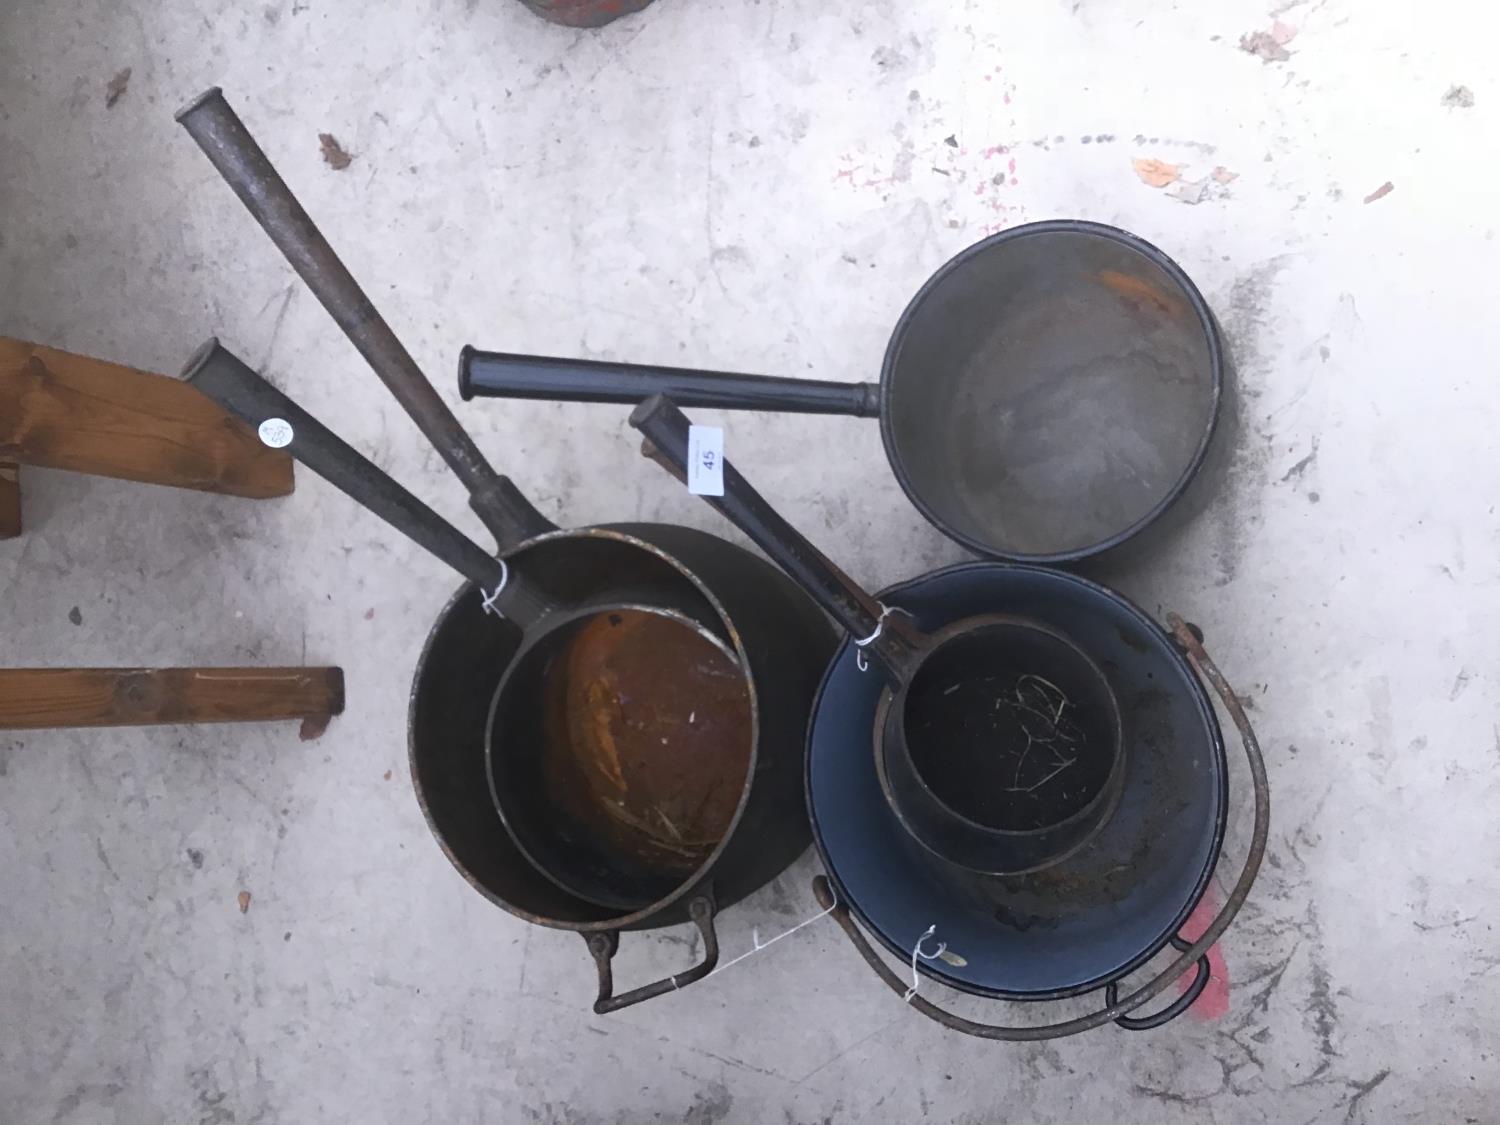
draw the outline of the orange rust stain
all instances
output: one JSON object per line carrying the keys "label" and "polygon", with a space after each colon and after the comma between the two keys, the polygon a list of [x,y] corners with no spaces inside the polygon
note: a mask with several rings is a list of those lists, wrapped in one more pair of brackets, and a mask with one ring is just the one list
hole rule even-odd
{"label": "orange rust stain", "polygon": [[542,768],[549,799],[559,810],[598,835],[602,841],[660,870],[687,871],[701,864],[730,828],[742,793],[750,759],[752,718],[747,685],[735,661],[695,630],[659,614],[622,610],[599,615],[582,627],[550,665],[544,687],[547,725]]}
{"label": "orange rust stain", "polygon": [[1174,296],[1163,291],[1149,281],[1138,276],[1107,269],[1098,273],[1098,280],[1146,314],[1176,318],[1183,315],[1186,310],[1184,303]]}

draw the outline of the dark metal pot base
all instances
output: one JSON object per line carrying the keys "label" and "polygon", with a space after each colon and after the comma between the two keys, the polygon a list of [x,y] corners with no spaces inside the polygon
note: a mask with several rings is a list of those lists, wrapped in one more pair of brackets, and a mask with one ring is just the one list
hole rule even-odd
{"label": "dark metal pot base", "polygon": [[923,972],[962,991],[1006,999],[1055,999],[1095,989],[1142,965],[1173,938],[1201,897],[1219,853],[1228,801],[1224,743],[1206,693],[1164,631],[1124,598],[1075,576],[1028,566],[980,563],[960,565],[887,590],[881,600],[911,611],[925,630],[977,612],[1024,613],[1064,631],[1100,663],[1119,697],[1125,733],[1127,771],[1118,809],[1094,838],[1068,859],[1039,873],[953,885],[917,853],[885,801],[878,784],[869,734],[882,687],[880,677],[857,670],[853,646],[845,645],[824,681],[809,736],[808,789],[815,839],[838,896],[893,955],[908,961],[917,938],[931,925],[953,956],[921,965]]}

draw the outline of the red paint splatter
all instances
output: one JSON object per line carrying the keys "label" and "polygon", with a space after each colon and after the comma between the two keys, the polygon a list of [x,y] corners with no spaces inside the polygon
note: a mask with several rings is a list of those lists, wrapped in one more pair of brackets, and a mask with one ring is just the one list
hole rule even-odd
{"label": "red paint splatter", "polygon": [[[1210,980],[1199,998],[1189,1009],[1189,1014],[1202,1021],[1210,1021],[1223,1017],[1229,1009],[1229,983],[1226,965],[1220,944],[1216,942],[1209,949]],[[1192,941],[1202,934],[1218,912],[1219,906],[1216,889],[1211,885],[1180,931],[1182,938]],[[1191,969],[1176,982],[1179,994],[1186,992],[1195,976],[1196,969]]]}
{"label": "red paint splatter", "polygon": [[1017,162],[1013,156],[1008,163],[1008,170],[1013,176],[1017,170]]}

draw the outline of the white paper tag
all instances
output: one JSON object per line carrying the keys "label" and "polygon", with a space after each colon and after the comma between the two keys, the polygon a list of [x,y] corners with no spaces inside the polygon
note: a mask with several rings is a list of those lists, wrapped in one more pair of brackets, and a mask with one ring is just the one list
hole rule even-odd
{"label": "white paper tag", "polygon": [[690,492],[697,495],[724,496],[723,473],[723,431],[721,427],[689,425],[687,484]]}
{"label": "white paper tag", "polygon": [[289,422],[279,418],[268,418],[258,425],[258,433],[261,441],[268,447],[278,449],[283,448],[290,444],[293,438],[293,429]]}

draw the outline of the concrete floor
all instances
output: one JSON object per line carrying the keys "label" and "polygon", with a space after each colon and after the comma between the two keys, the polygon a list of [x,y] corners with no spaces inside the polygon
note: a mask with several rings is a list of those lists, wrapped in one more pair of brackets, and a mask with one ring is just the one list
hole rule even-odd
{"label": "concrete floor", "polygon": [[[1500,166],[1499,85],[1483,14],[1472,4],[1323,0],[1176,5],[1157,0],[1049,0],[1045,4],[669,0],[596,34],[549,27],[509,0],[399,2],[10,0],[0,20],[0,332],[170,373],[213,331],[476,537],[460,488],[170,118],[179,102],[219,82],[446,395],[460,344],[872,380],[894,318],[945,258],[997,227],[1055,215],[1103,219],[1158,242],[1195,276],[1230,331],[1241,385],[1229,469],[1203,513],[1166,543],[1092,568],[1151,610],[1175,608],[1203,624],[1222,667],[1253,701],[1275,793],[1270,855],[1247,910],[1221,943],[1228,1000],[1148,1035],[1107,1029],[1047,1046],[992,1045],[940,1031],[879,986],[826,920],[700,986],[608,1019],[589,1015],[592,970],[576,937],[525,927],[466,888],[432,842],[405,778],[405,696],[419,644],[454,579],[308,473],[290,500],[255,503],[39,471],[24,473],[28,533],[0,550],[7,663],[338,662],[348,671],[349,709],[318,742],[300,743],[293,725],[0,735],[0,1122],[215,1122],[1469,1121],[1497,1121],[1500,951],[1497,551],[1493,171]],[[729,454],[857,577],[878,585],[963,557],[908,507],[886,469],[875,425],[850,420],[726,415]],[[727,531],[711,513],[646,463],[618,408],[487,404],[462,409],[486,450],[549,514],[573,523],[641,515]],[[814,913],[811,856],[724,918],[726,958]],[[624,940],[623,981],[685,963],[684,933]],[[1135,173],[1137,157],[1184,165],[1181,185],[1153,188]],[[1234,816],[1218,896],[1245,850],[1247,814]],[[1017,1016],[1016,1010],[929,990],[970,1016]],[[353,155],[342,171],[320,158],[320,131]],[[128,87],[110,108],[105,86],[127,67]]]}

